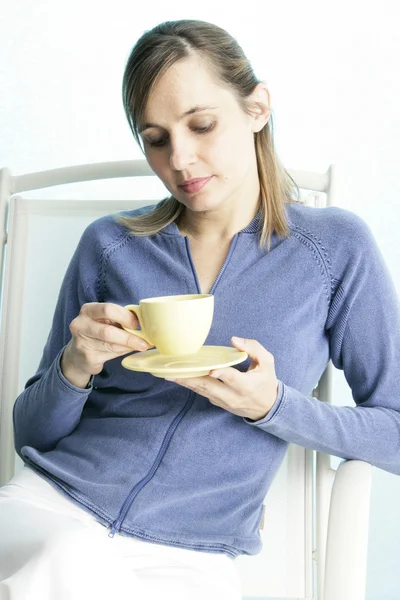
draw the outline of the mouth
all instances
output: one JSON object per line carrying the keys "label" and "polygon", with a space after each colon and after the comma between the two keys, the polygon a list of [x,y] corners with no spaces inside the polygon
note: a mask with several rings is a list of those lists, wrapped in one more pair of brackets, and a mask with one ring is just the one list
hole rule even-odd
{"label": "mouth", "polygon": [[212,179],[213,175],[209,177],[201,178],[194,178],[186,181],[177,186],[185,192],[189,194],[198,192],[206,186],[208,182]]}

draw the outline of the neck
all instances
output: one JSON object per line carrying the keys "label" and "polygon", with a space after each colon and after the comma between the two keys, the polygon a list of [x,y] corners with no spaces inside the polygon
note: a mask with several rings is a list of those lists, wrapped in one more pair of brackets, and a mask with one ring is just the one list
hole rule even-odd
{"label": "neck", "polygon": [[240,210],[232,210],[232,206],[223,206],[213,210],[201,212],[194,212],[186,207],[179,218],[178,225],[181,234],[200,241],[227,240],[231,240],[235,234],[245,228],[255,217],[259,209],[259,201],[250,205],[241,205]]}

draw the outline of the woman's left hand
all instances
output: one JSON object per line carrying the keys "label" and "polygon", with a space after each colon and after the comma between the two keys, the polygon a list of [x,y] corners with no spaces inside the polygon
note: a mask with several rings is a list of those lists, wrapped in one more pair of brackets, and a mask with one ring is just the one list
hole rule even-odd
{"label": "woman's left hand", "polygon": [[207,376],[194,378],[173,379],[176,383],[193,391],[207,398],[213,404],[242,417],[255,421],[264,418],[272,408],[277,398],[278,388],[278,380],[276,376],[274,365],[274,356],[255,340],[232,337],[232,343],[238,350],[247,352],[248,356],[252,359],[252,363],[247,372],[241,372],[233,368],[216,369]]}

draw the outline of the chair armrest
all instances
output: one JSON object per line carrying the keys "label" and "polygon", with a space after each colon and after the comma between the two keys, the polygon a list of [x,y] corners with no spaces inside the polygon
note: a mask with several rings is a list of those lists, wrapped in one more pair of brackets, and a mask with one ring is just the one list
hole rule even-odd
{"label": "chair armrest", "polygon": [[370,495],[372,475],[372,465],[359,460],[349,460],[340,464],[336,474],[332,490],[329,517],[326,550],[324,600],[365,600],[365,593],[368,541]]}

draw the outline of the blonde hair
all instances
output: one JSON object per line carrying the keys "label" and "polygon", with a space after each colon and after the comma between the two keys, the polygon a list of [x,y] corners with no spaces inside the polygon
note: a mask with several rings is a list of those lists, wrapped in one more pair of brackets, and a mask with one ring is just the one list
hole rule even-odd
{"label": "blonde hair", "polygon": [[[251,113],[252,108],[249,102],[249,97],[259,82],[248,59],[235,39],[223,29],[213,24],[195,20],[180,20],[165,22],[144,33],[133,48],[127,62],[123,78],[122,92],[124,109],[135,140],[142,147],[139,129],[144,120],[144,113],[152,88],[169,67],[179,60],[198,54],[215,74],[221,83],[232,91],[245,112]],[[288,234],[285,205],[298,199],[298,189],[296,184],[280,163],[274,147],[272,115],[269,120],[262,130],[254,134],[255,148],[260,186],[261,210],[263,225],[260,237],[260,247],[269,244],[273,231],[282,238]],[[136,235],[154,235],[171,223],[177,220],[184,209],[184,205],[171,196],[162,201],[152,212],[135,217],[121,217],[121,221]]]}

